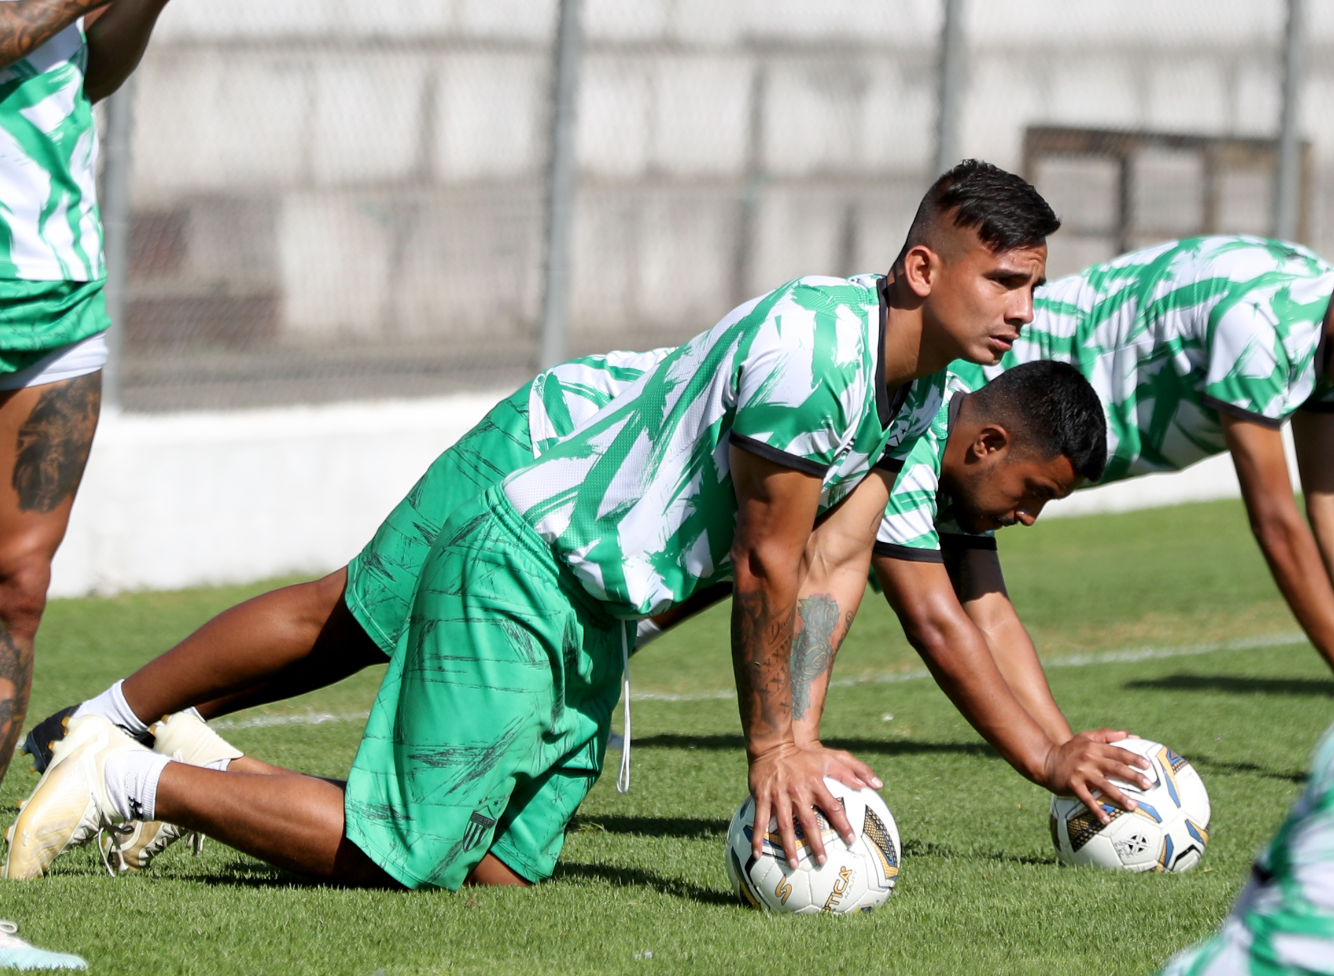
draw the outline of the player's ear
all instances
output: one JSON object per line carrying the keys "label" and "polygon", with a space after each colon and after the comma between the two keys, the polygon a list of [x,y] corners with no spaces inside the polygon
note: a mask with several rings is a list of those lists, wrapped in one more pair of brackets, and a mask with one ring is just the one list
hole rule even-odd
{"label": "player's ear", "polygon": [[931,292],[934,285],[940,260],[933,250],[924,244],[918,244],[908,250],[904,256],[902,278],[915,295],[920,298],[926,298]]}
{"label": "player's ear", "polygon": [[980,459],[999,460],[1006,455],[1011,444],[1011,436],[1005,428],[996,424],[986,424],[977,432],[972,445],[972,451]]}

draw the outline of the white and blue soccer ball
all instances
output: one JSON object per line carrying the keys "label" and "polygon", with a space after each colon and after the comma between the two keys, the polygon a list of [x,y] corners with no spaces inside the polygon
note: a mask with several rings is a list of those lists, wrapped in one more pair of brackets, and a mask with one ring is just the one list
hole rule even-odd
{"label": "white and blue soccer ball", "polygon": [[784,913],[800,914],[868,912],[884,903],[895,887],[901,860],[900,840],[895,820],[879,794],[868,788],[858,791],[831,778],[824,779],[829,790],[840,801],[857,837],[853,844],[846,844],[818,809],[816,815],[827,857],[825,865],[817,865],[799,823],[795,824],[799,863],[795,870],[787,864],[775,818],[770,818],[760,858],[752,855],[754,800],[748,795],[732,818],[726,841],[727,873],[739,898],[753,907]]}
{"label": "white and blue soccer ball", "polygon": [[1079,799],[1052,796],[1050,811],[1051,834],[1058,856],[1063,863],[1145,872],[1185,872],[1197,865],[1208,843],[1211,812],[1209,797],[1200,776],[1186,760],[1163,744],[1143,739],[1125,739],[1114,744],[1150,759],[1151,767],[1142,773],[1153,782],[1147,790],[1115,779],[1116,785],[1139,804],[1134,812],[1126,811],[1104,799],[1101,807],[1112,819],[1105,827]]}

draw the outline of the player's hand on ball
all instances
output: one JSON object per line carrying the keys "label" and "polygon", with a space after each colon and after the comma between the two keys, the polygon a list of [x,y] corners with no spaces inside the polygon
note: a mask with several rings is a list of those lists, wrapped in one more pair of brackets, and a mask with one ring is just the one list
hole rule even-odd
{"label": "player's hand on ball", "polygon": [[851,845],[857,837],[842,806],[823,783],[824,777],[829,776],[857,789],[881,785],[870,768],[845,752],[818,747],[808,748],[785,742],[755,756],[750,762],[749,785],[755,800],[755,818],[752,847],[754,857],[761,857],[764,838],[771,816],[776,819],[782,847],[789,865],[795,869],[799,863],[794,819],[801,824],[802,833],[817,863],[823,865],[827,859],[814,808],[818,807],[838,834]]}
{"label": "player's hand on ball", "polygon": [[1096,797],[1100,794],[1124,810],[1133,811],[1138,805],[1115,784],[1114,779],[1148,789],[1153,783],[1139,771],[1150,768],[1148,759],[1112,744],[1130,737],[1125,731],[1101,729],[1079,733],[1061,746],[1053,746],[1048,755],[1046,765],[1047,786],[1054,794],[1077,797],[1105,824],[1111,821]]}

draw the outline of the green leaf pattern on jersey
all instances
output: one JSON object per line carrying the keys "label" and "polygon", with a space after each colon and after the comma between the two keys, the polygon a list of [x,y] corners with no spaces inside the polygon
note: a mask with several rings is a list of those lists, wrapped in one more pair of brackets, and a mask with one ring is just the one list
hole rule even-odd
{"label": "green leaf pattern on jersey", "polygon": [[97,140],[92,107],[83,89],[87,52],[80,19],[49,39],[26,58],[0,70],[0,279],[91,281],[104,277],[101,224],[96,201],[95,183]]}
{"label": "green leaf pattern on jersey", "polygon": [[581,427],[613,399],[632,385],[673,351],[670,346],[644,352],[618,351],[578,358],[558,365],[538,375],[531,384],[529,400],[529,428],[534,457],[539,456],[563,438]]}
{"label": "green leaf pattern on jersey", "polygon": [[1095,387],[1108,413],[1109,462],[1102,484],[1149,472],[1177,470],[1226,449],[1217,403],[1277,423],[1309,398],[1330,399],[1334,389],[1325,379],[1317,386],[1314,356],[1334,285],[1334,268],[1305,247],[1256,237],[1217,236],[1181,240],[1134,252],[1045,286],[1035,298],[1034,320],[998,366],[983,368],[960,362],[951,365],[952,374],[968,389],[974,389],[1001,371],[1022,362],[1048,358],[1074,364]]}
{"label": "green leaf pattern on jersey", "polygon": [[[941,534],[968,535],[958,524],[952,499],[943,493],[940,483],[942,465],[950,428],[950,408],[954,397],[967,393],[952,376],[947,383],[945,399],[926,431],[914,441],[904,444],[890,456],[903,461],[903,465],[893,485],[883,518],[877,529],[876,543],[929,551],[941,551]],[[987,538],[995,535],[989,531],[979,534]]]}
{"label": "green leaf pattern on jersey", "polygon": [[803,465],[824,471],[820,509],[834,505],[856,486],[883,452],[926,430],[940,403],[945,372],[916,381],[888,429],[880,424],[876,388],[881,381],[879,275],[851,278],[800,278],[733,311],[715,327],[667,354],[658,365],[572,435],[505,480],[505,492],[516,511],[546,540],[587,591],[617,617],[645,617],[687,598],[696,588],[729,578],[736,509],[728,456],[731,434],[742,435]]}
{"label": "green leaf pattern on jersey", "polygon": [[1312,774],[1304,792],[1270,844],[1257,861],[1256,870],[1219,932],[1199,945],[1172,958],[1161,976],[1278,976],[1285,974],[1334,974],[1334,904],[1329,896],[1334,875],[1334,726],[1323,737],[1312,760]]}

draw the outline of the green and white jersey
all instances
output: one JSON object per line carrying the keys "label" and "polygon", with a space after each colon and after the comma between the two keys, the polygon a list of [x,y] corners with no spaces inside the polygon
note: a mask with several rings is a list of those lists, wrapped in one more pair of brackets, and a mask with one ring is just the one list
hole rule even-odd
{"label": "green and white jersey", "polygon": [[531,385],[529,397],[529,429],[534,457],[538,457],[561,439],[581,427],[612,400],[674,351],[672,347],[663,347],[646,352],[616,351],[584,357],[560,364],[538,375]]}
{"label": "green and white jersey", "polygon": [[1178,470],[1226,449],[1219,413],[1227,413],[1276,427],[1300,406],[1334,402],[1334,389],[1316,361],[1322,322],[1334,290],[1334,267],[1303,246],[1254,237],[1216,236],[1177,241],[1134,252],[1042,287],[1035,297],[1034,319],[998,366],[985,368],[958,361],[950,369],[966,389],[975,389],[1004,370],[1021,363],[1048,358],[1072,364],[1093,384],[1107,412],[1109,460],[1102,484],[1149,472]]}
{"label": "green and white jersey", "polygon": [[1334,976],[1334,727],[1330,727],[1317,747],[1308,784],[1300,799],[1254,867],[1251,878],[1217,935],[1170,959],[1161,976],[1235,976],[1319,974]]}
{"label": "green and white jersey", "polygon": [[953,501],[941,488],[941,469],[950,430],[966,395],[951,378],[944,402],[926,432],[915,441],[902,446],[892,457],[901,460],[902,467],[892,488],[882,521],[878,527],[874,549],[877,554],[910,561],[943,562],[943,549],[966,548],[996,550],[994,532],[975,534],[966,532],[957,524]]}
{"label": "green and white jersey", "polygon": [[882,276],[801,278],[737,308],[714,327],[669,354],[571,436],[504,481],[507,500],[606,611],[623,618],[647,617],[689,597],[698,588],[728,579],[737,507],[727,454],[731,445],[822,480],[821,511],[844,498],[888,451],[925,430],[942,402],[944,371],[905,386],[890,403],[882,361],[886,313]]}
{"label": "green and white jersey", "polygon": [[87,54],[82,17],[37,48],[28,57],[0,70],[0,278],[42,281],[95,281],[104,277],[101,223],[96,200],[97,137],[91,103],[83,91]]}

